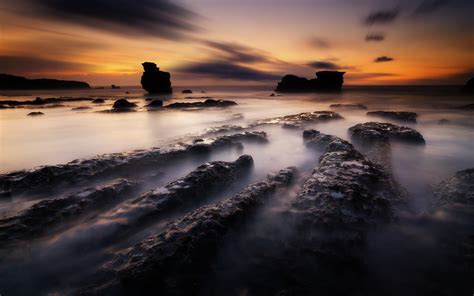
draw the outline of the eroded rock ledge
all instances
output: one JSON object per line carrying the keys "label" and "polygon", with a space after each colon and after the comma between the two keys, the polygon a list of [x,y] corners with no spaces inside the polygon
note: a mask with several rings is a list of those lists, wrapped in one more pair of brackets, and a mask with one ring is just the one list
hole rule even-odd
{"label": "eroded rock ledge", "polygon": [[407,143],[418,144],[425,144],[425,141],[422,135],[417,131],[411,128],[403,126],[400,126],[388,123],[370,122],[366,122],[368,123],[358,124],[348,129],[351,136],[354,140],[364,142],[362,143],[367,143],[379,141],[394,140]]}
{"label": "eroded rock ledge", "polygon": [[228,107],[237,105],[237,103],[233,101],[225,100],[220,100],[208,99],[203,102],[179,102],[170,104],[165,106],[165,108],[177,109],[196,108],[201,108],[220,107]]}
{"label": "eroded rock ledge", "polygon": [[249,139],[252,141],[259,137],[263,143],[266,137],[266,133],[252,132],[246,132],[206,139],[197,143],[181,143],[165,148],[155,148],[148,150],[144,150],[127,153],[118,153],[99,156],[91,159],[81,160],[75,160],[66,164],[40,167],[35,169],[18,171],[6,174],[0,175],[0,196],[9,196],[13,194],[47,192],[51,191],[63,185],[71,185],[83,183],[85,181],[90,182],[99,178],[109,178],[121,175],[131,171],[136,173],[140,170],[167,164],[168,162],[189,157],[206,155],[218,149],[231,148],[241,149],[243,145],[239,142]]}
{"label": "eroded rock ledge", "polygon": [[437,207],[456,203],[468,205],[474,205],[474,168],[470,168],[465,170],[459,171],[452,177],[440,183],[433,188],[434,198],[434,206]]}
{"label": "eroded rock ledge", "polygon": [[402,122],[417,123],[417,113],[412,112],[398,111],[372,111],[367,113],[368,116],[379,117],[393,120]]}
{"label": "eroded rock ledge", "polygon": [[212,259],[216,254],[222,239],[231,229],[241,226],[243,220],[251,214],[253,209],[260,205],[272,194],[280,188],[286,187],[291,181],[295,172],[295,168],[287,168],[269,176],[266,180],[251,185],[237,195],[212,205],[202,207],[169,224],[168,228],[158,235],[152,236],[127,250],[105,265],[99,275],[94,277],[87,287],[81,294],[88,295],[110,294],[118,291],[137,294],[151,294],[159,291],[164,295],[187,295],[196,293],[211,266]]}
{"label": "eroded rock ledge", "polygon": [[5,247],[19,240],[25,240],[37,237],[43,233],[50,232],[54,229],[60,226],[64,227],[67,223],[88,213],[89,214],[114,205],[130,194],[134,193],[140,183],[124,180],[119,180],[109,185],[97,188],[89,188],[77,193],[64,198],[52,199],[44,200],[35,204],[18,215],[0,220],[0,239],[2,243],[1,247]]}

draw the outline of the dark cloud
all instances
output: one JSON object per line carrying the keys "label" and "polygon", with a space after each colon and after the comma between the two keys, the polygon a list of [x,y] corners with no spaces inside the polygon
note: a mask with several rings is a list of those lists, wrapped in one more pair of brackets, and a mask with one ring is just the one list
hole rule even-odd
{"label": "dark cloud", "polygon": [[225,79],[230,79],[250,81],[264,81],[277,80],[281,78],[281,76],[247,67],[227,62],[221,61],[207,61],[209,62],[196,63],[185,67],[180,69],[181,72],[197,75],[203,75],[209,77]]}
{"label": "dark cloud", "polygon": [[376,42],[380,42],[384,40],[385,40],[385,34],[383,33],[370,33],[366,35],[365,40],[365,41],[369,42],[373,41]]}
{"label": "dark cloud", "polygon": [[423,0],[416,8],[413,13],[416,16],[418,16],[430,14],[436,11],[443,6],[449,2],[448,0]]}
{"label": "dark cloud", "polygon": [[313,47],[322,49],[326,49],[331,47],[330,43],[326,39],[317,37],[313,37],[308,40],[308,44]]}
{"label": "dark cloud", "polygon": [[374,62],[378,63],[385,62],[389,62],[394,60],[394,58],[386,56],[379,56],[381,57],[376,57],[378,58],[374,59]]}
{"label": "dark cloud", "polygon": [[337,70],[343,68],[335,63],[327,61],[317,61],[315,62],[309,63],[308,65],[316,69],[325,70]]}
{"label": "dark cloud", "polygon": [[383,10],[375,11],[369,14],[364,20],[364,24],[366,25],[383,24],[387,24],[391,23],[398,17],[399,13],[399,10],[400,9],[396,8],[392,10]]}
{"label": "dark cloud", "polygon": [[235,43],[227,42],[205,41],[204,42],[205,45],[213,49],[218,50],[220,55],[222,59],[228,60],[233,62],[244,63],[263,63],[270,62],[274,60],[262,51],[249,47]]}
{"label": "dark cloud", "polygon": [[59,22],[79,25],[91,27],[98,30],[104,30],[118,34],[133,35],[145,35],[170,39],[176,39],[182,37],[187,33],[197,29],[194,23],[197,15],[186,8],[169,0],[142,0],[138,1],[120,0],[83,0],[79,1],[71,0],[17,0],[6,4],[9,8],[14,9],[19,13],[49,20],[54,20]]}
{"label": "dark cloud", "polygon": [[0,56],[0,72],[8,74],[26,75],[32,73],[56,72],[73,71],[83,71],[92,70],[94,66],[87,64],[75,63],[62,61],[45,59],[33,57],[17,56]]}

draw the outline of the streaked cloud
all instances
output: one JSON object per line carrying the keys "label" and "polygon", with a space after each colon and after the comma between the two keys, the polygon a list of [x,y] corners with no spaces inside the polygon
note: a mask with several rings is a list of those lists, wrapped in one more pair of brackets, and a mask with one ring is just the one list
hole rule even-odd
{"label": "streaked cloud", "polygon": [[423,0],[415,9],[413,13],[414,16],[418,16],[427,15],[432,13],[438,10],[448,3],[450,1],[446,0]]}
{"label": "streaked cloud", "polygon": [[9,74],[26,75],[37,73],[43,73],[47,72],[51,73],[58,72],[66,72],[64,71],[74,72],[89,71],[93,70],[94,66],[87,64],[70,62],[58,60],[45,59],[36,57],[14,56],[0,56],[0,72]]}
{"label": "streaked cloud", "polygon": [[370,42],[380,42],[384,40],[385,40],[385,34],[383,33],[370,33],[366,35],[365,40],[365,41]]}
{"label": "streaked cloud", "polygon": [[202,75],[208,77],[224,79],[230,79],[250,81],[269,81],[281,79],[281,75],[278,75],[271,73],[255,69],[249,67],[222,61],[209,61],[207,62],[194,63],[180,69],[181,72],[197,75]]}
{"label": "streaked cloud", "polygon": [[394,9],[388,10],[378,10],[371,13],[365,17],[364,22],[365,25],[386,24],[392,23],[398,17],[400,10],[397,8]]}

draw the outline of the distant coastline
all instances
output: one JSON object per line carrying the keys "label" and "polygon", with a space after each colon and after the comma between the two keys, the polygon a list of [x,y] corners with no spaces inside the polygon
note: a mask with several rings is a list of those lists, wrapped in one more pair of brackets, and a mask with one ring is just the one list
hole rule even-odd
{"label": "distant coastline", "polygon": [[85,82],[79,81],[74,81],[51,79],[44,78],[40,79],[29,79],[24,77],[6,74],[0,74],[0,89],[5,90],[35,90],[58,89],[89,89],[91,88],[89,84]]}

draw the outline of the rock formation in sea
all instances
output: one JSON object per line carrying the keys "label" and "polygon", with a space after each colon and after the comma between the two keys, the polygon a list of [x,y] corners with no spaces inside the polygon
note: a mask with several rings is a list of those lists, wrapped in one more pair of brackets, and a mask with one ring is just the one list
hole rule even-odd
{"label": "rock formation in sea", "polygon": [[159,108],[163,107],[163,101],[161,100],[156,99],[152,101],[147,105],[145,106],[148,108]]}
{"label": "rock formation in sea", "polygon": [[173,103],[166,106],[164,107],[169,108],[175,109],[186,108],[196,108],[217,107],[228,107],[237,105],[237,103],[233,101],[225,100],[220,100],[208,99],[203,102],[189,102],[191,103],[185,102],[186,103],[181,102]]}
{"label": "rock formation in sea", "polygon": [[0,101],[1,106],[2,105],[15,106],[30,106],[28,105],[37,106],[41,106],[49,104],[54,104],[72,102],[91,101],[95,101],[94,99],[81,97],[75,98],[62,97],[56,98],[46,98],[44,99],[40,97],[37,97],[33,100],[8,100]]}
{"label": "rock formation in sea", "polygon": [[90,88],[90,85],[88,83],[79,81],[71,81],[51,79],[41,78],[43,79],[28,79],[24,77],[11,75],[7,74],[0,74],[0,89],[77,89]]}
{"label": "rock formation in sea", "polygon": [[400,111],[370,111],[372,112],[367,112],[367,116],[371,116],[385,118],[397,121],[415,123],[417,123],[417,113],[412,112]]}
{"label": "rock formation in sea", "polygon": [[115,110],[128,110],[137,107],[137,105],[128,101],[125,99],[119,99],[115,101],[112,108]]}
{"label": "rock formation in sea", "polygon": [[192,90],[188,89],[186,89],[181,92],[184,94],[191,94],[192,92]]}
{"label": "rock formation in sea", "polygon": [[26,115],[28,116],[41,116],[45,114],[42,112],[31,112]]}
{"label": "rock formation in sea", "polygon": [[143,74],[141,78],[141,82],[142,88],[151,94],[163,94],[172,93],[172,90],[170,78],[171,77],[169,72],[164,72],[159,69],[155,63],[149,62],[145,62],[141,64],[143,65],[144,70]]}
{"label": "rock formation in sea", "polygon": [[346,109],[350,110],[355,109],[365,110],[368,109],[367,106],[360,104],[332,104],[328,107],[336,109]]}
{"label": "rock formation in sea", "polygon": [[358,141],[362,143],[371,143],[379,141],[385,141],[389,139],[407,143],[418,144],[425,144],[425,141],[422,135],[417,131],[411,128],[403,126],[400,126],[388,123],[370,122],[366,122],[368,123],[359,124],[352,126],[354,127],[349,128],[349,132],[353,140]]}
{"label": "rock formation in sea", "polygon": [[340,91],[342,87],[344,81],[343,76],[346,72],[334,71],[320,71],[316,73],[316,78],[308,80],[307,78],[295,76],[296,75],[287,75],[283,77],[276,87],[275,91],[280,92],[305,92],[328,91]]}
{"label": "rock formation in sea", "polygon": [[457,203],[467,205],[474,205],[474,168],[468,169],[456,172],[454,176],[438,184],[433,188],[434,200],[434,206],[437,207]]}

